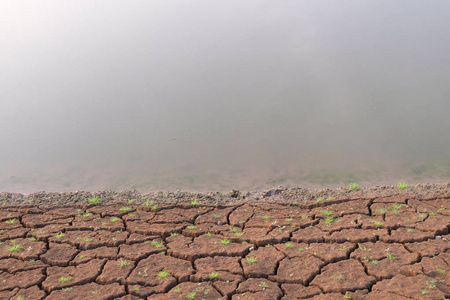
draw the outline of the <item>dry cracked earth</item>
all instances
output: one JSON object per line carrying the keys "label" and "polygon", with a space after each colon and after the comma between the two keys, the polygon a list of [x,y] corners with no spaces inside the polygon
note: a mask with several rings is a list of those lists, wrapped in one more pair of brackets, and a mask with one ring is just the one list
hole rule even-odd
{"label": "dry cracked earth", "polygon": [[143,204],[96,205],[87,203],[69,207],[18,206],[0,207],[0,299],[228,299],[237,300],[258,299],[445,299],[450,297],[450,251],[449,232],[450,210],[448,198],[430,198],[390,196],[370,198],[319,198],[299,205],[295,200],[288,203],[260,202],[223,205],[205,205],[198,201],[181,204]]}

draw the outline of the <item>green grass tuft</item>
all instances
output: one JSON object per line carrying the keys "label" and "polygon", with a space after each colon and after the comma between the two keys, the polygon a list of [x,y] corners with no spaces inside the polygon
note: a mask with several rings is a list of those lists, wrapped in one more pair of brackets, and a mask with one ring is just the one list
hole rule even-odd
{"label": "green grass tuft", "polygon": [[90,197],[87,201],[92,204],[98,204],[102,202],[103,200],[101,198],[93,197],[91,199]]}

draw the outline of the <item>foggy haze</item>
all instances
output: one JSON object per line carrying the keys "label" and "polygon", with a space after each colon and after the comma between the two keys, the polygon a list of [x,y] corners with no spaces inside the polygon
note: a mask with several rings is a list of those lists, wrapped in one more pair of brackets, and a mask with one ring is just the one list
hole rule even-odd
{"label": "foggy haze", "polygon": [[331,1],[324,1],[13,1],[0,1],[0,190],[13,192],[113,189],[136,188],[141,191],[160,189],[197,189],[206,190],[255,189],[275,186],[347,184],[351,182],[392,183],[404,179],[420,181],[447,180],[450,176],[450,57],[450,3],[446,1]]}

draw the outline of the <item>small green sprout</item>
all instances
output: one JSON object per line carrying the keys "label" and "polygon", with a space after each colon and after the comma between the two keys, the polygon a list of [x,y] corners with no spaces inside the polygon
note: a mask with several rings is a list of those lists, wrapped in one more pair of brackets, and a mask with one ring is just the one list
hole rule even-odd
{"label": "small green sprout", "polygon": [[263,215],[262,218],[265,220],[269,219],[271,217],[267,215]]}
{"label": "small green sprout", "polygon": [[292,222],[293,220],[293,218],[286,218],[285,221],[288,222]]}
{"label": "small green sprout", "polygon": [[156,248],[160,248],[165,247],[163,246],[165,245],[160,242],[156,241],[152,241],[151,244],[152,245],[156,247]]}
{"label": "small green sprout", "polygon": [[115,222],[119,221],[120,219],[116,217],[114,217],[109,220],[114,223]]}
{"label": "small green sprout", "polygon": [[91,197],[93,198],[89,198],[87,201],[92,204],[98,204],[102,202],[103,200],[99,198],[95,197]]}
{"label": "small green sprout", "polygon": [[326,216],[329,216],[333,214],[333,212],[328,210],[322,210],[321,213]]}
{"label": "small green sprout", "polygon": [[392,255],[389,253],[388,252],[387,258],[390,260],[395,260],[396,258],[396,257]]}
{"label": "small green sprout", "polygon": [[29,240],[33,242],[37,241],[38,240],[34,237],[30,237]]}
{"label": "small green sprout", "polygon": [[402,208],[402,204],[395,203],[392,207],[393,210],[397,210],[401,208]]}
{"label": "small green sprout", "polygon": [[93,291],[91,292],[93,295],[97,295],[98,293],[98,291]]}
{"label": "small green sprout", "polygon": [[119,261],[119,265],[122,269],[123,268],[130,265],[131,263],[125,260],[121,260]]}
{"label": "small green sprout", "polygon": [[158,272],[157,276],[161,278],[166,278],[172,275],[171,274],[171,273],[165,270],[161,270],[163,271]]}
{"label": "small green sprout", "polygon": [[409,233],[415,232],[414,231],[414,229],[412,228],[408,228],[405,230]]}
{"label": "small green sprout", "polygon": [[57,239],[59,239],[63,237],[64,235],[65,234],[61,232],[53,236]]}
{"label": "small green sprout", "polygon": [[72,277],[70,276],[66,277],[61,277],[57,280],[60,281],[62,283],[66,283],[72,280]]}
{"label": "small green sprout", "polygon": [[85,242],[89,242],[93,241],[93,238],[91,237],[84,237],[83,240]]}
{"label": "small green sprout", "polygon": [[211,279],[215,279],[219,277],[221,275],[217,272],[212,272],[214,273],[210,273],[209,276]]}
{"label": "small green sprout", "polygon": [[263,281],[261,281],[259,286],[264,290],[269,287],[267,283]]}
{"label": "small green sprout", "polygon": [[214,214],[213,217],[214,219],[218,219],[222,217],[222,215],[220,214]]}
{"label": "small green sprout", "polygon": [[212,237],[213,235],[213,233],[209,232],[208,231],[205,235],[208,237]]}
{"label": "small green sprout", "polygon": [[397,183],[397,187],[402,190],[406,189],[410,186],[404,181],[399,182]]}
{"label": "small green sprout", "polygon": [[7,251],[12,252],[16,252],[21,251],[23,250],[23,246],[22,246],[18,244],[17,244],[15,245],[14,245],[7,249]]}
{"label": "small green sprout", "polygon": [[12,219],[5,221],[5,223],[11,225],[15,223],[16,219]]}
{"label": "small green sprout", "polygon": [[387,209],[383,208],[379,209],[376,211],[380,214],[385,214],[387,211]]}
{"label": "small green sprout", "polygon": [[181,294],[181,289],[182,288],[178,287],[173,290],[174,292],[179,294],[180,292]]}
{"label": "small green sprout", "polygon": [[376,260],[371,260],[371,263],[374,265],[379,265],[379,262]]}
{"label": "small green sprout", "polygon": [[346,299],[352,299],[352,296],[350,295],[344,295],[343,298]]}
{"label": "small green sprout", "polygon": [[437,269],[436,270],[436,271],[442,274],[446,274],[446,270],[444,270],[439,268]]}
{"label": "small green sprout", "polygon": [[248,264],[258,263],[257,262],[259,261],[258,258],[254,257],[248,257],[248,258],[241,260],[244,262]]}
{"label": "small green sprout", "polygon": [[197,198],[194,198],[194,199],[191,203],[192,206],[196,206],[201,204]]}
{"label": "small green sprout", "polygon": [[118,210],[123,211],[131,211],[132,209],[132,208],[128,206],[123,206],[125,207],[122,207]]}
{"label": "small green sprout", "polygon": [[320,198],[317,198],[316,202],[320,203],[321,202],[325,201],[324,200],[322,197],[318,197]]}
{"label": "small green sprout", "polygon": [[358,190],[359,189],[359,185],[356,183],[351,183],[350,186],[351,189],[354,190]]}
{"label": "small green sprout", "polygon": [[222,244],[226,245],[231,243],[231,240],[227,239],[222,239],[221,241],[221,245]]}
{"label": "small green sprout", "polygon": [[286,243],[285,246],[287,248],[293,248],[294,247],[293,244],[289,243]]}
{"label": "small green sprout", "polygon": [[170,234],[171,237],[175,236],[179,236],[180,234],[181,233],[173,232],[171,233]]}
{"label": "small green sprout", "polygon": [[191,226],[187,226],[186,229],[193,230],[195,230],[197,227],[194,225],[189,225]]}
{"label": "small green sprout", "polygon": [[421,294],[424,295],[429,294],[429,291],[427,290],[421,290]]}
{"label": "small green sprout", "polygon": [[339,274],[341,275],[337,275],[332,278],[335,280],[340,281],[344,279],[343,275]]}
{"label": "small green sprout", "polygon": [[192,292],[186,295],[187,300],[188,299],[195,299],[196,295],[196,292]]}

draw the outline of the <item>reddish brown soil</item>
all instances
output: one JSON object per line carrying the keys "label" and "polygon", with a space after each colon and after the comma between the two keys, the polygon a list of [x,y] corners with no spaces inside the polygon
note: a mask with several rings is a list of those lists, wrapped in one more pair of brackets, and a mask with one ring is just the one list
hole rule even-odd
{"label": "reddish brown soil", "polygon": [[437,191],[396,191],[392,189],[384,193],[354,192],[308,196],[297,191],[273,190],[259,198],[231,197],[228,201],[213,203],[205,196],[192,203],[195,198],[164,202],[155,198],[153,202],[138,201],[96,205],[83,201],[73,201],[71,207],[62,207],[60,203],[38,202],[31,206],[26,203],[5,203],[0,208],[0,299],[276,299],[450,299],[450,193]]}

